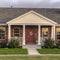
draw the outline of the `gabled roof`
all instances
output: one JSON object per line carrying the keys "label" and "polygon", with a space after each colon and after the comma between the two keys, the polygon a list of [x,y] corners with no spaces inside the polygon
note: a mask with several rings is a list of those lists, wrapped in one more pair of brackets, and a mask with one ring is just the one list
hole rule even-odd
{"label": "gabled roof", "polygon": [[6,23],[9,24],[30,24],[28,23],[33,24],[51,24],[49,25],[53,24],[51,25],[56,24],[57,24],[57,23],[47,18],[40,14],[35,12],[36,11],[31,10],[33,11],[30,11],[18,17],[11,20]]}
{"label": "gabled roof", "polygon": [[6,23],[7,22],[15,18],[28,12],[32,10],[50,19],[53,21],[58,23],[59,25],[60,23],[60,9],[51,9],[39,8],[0,8],[0,24]]}

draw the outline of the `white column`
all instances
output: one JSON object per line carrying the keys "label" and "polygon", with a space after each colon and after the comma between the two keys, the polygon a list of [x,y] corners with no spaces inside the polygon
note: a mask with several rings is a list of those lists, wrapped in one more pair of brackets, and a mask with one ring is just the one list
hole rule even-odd
{"label": "white column", "polygon": [[8,43],[10,41],[11,37],[11,27],[12,26],[8,25]]}
{"label": "white column", "polygon": [[54,25],[54,37],[53,35],[55,41],[55,32],[56,34],[55,29],[56,29]]}
{"label": "white column", "polygon": [[54,39],[54,27],[52,25],[51,30],[51,39]]}
{"label": "white column", "polygon": [[51,34],[51,38],[55,40],[55,26],[56,25],[52,26],[52,31],[51,29],[52,33]]}
{"label": "white column", "polygon": [[42,26],[38,25],[38,45],[41,45],[41,34],[40,36],[41,32],[41,28],[40,27]]}
{"label": "white column", "polygon": [[25,25],[23,25],[23,45],[25,45]]}

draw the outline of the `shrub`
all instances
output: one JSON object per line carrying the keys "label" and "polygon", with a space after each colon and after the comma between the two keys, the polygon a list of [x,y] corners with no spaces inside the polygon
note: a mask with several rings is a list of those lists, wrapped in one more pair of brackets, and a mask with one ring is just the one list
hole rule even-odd
{"label": "shrub", "polygon": [[57,48],[59,48],[60,50],[60,42],[56,43]]}
{"label": "shrub", "polygon": [[17,39],[11,39],[11,40],[8,45],[8,48],[18,48],[19,46],[19,40]]}
{"label": "shrub", "polygon": [[7,44],[4,40],[3,42],[0,42],[0,48],[5,48]]}
{"label": "shrub", "polygon": [[53,48],[54,46],[54,41],[50,39],[45,39],[44,44],[44,48]]}

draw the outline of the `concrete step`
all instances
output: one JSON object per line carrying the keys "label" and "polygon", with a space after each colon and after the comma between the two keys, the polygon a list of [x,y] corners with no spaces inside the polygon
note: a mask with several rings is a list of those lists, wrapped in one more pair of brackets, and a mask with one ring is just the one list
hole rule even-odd
{"label": "concrete step", "polygon": [[42,47],[38,45],[24,45],[23,48],[34,48],[38,49]]}

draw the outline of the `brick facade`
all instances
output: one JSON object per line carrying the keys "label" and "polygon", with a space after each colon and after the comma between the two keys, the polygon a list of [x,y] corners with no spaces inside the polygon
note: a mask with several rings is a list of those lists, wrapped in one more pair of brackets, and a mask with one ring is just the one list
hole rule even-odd
{"label": "brick facade", "polygon": [[1,30],[5,32],[5,39],[0,39],[0,43],[1,42],[3,41],[8,42],[8,26],[6,25],[2,25],[1,24],[0,29],[3,29]]}
{"label": "brick facade", "polygon": [[[14,27],[16,27],[20,28],[20,33],[18,34],[20,34],[18,38],[20,38],[18,39],[23,41],[23,26],[21,25],[11,25],[11,38],[14,37],[13,32]],[[38,42],[38,26],[31,26],[27,25],[29,26],[25,26],[25,32],[27,32],[27,30],[31,28],[32,29],[34,29],[34,33],[35,41],[35,44],[37,40]],[[0,43],[2,41],[8,42],[8,26],[6,25],[1,25],[0,28],[1,29],[4,31],[5,31],[5,39],[0,39]],[[49,31],[48,34],[49,34],[48,37],[51,38],[51,33],[52,35],[51,30],[51,26],[41,26],[41,38],[42,36],[42,28],[43,28],[47,27]],[[56,34],[55,35],[55,39],[56,43],[60,43],[60,39],[57,39],[57,32],[55,32]],[[54,29],[56,30],[56,28],[60,28],[60,26],[58,26]],[[27,42],[27,39],[25,35],[25,39]],[[24,34],[26,35],[26,33]]]}

